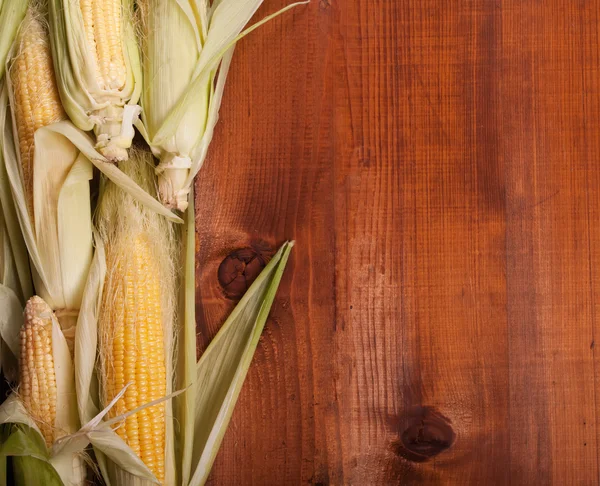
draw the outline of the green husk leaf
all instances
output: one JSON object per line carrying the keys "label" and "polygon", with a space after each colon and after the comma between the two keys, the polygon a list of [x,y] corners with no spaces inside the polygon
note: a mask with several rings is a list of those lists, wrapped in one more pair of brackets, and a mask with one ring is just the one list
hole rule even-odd
{"label": "green husk leaf", "polygon": [[49,457],[48,452],[42,437],[37,430],[26,425],[14,423],[8,426],[8,438],[2,444],[0,448],[0,455],[9,456],[31,456],[43,461],[47,461]]}
{"label": "green husk leaf", "polygon": [[14,486],[28,486],[32,485],[55,486],[67,486],[61,479],[57,471],[53,468],[51,463],[29,455],[19,457],[18,456],[12,457],[12,463]]}
{"label": "green husk leaf", "polygon": [[195,470],[188,486],[199,486],[205,484],[223,438],[267,318],[294,242],[288,242],[283,245],[245,294],[205,352],[197,364],[197,388],[194,445],[192,457]]}
{"label": "green husk leaf", "polygon": [[46,448],[42,438],[35,430],[25,426],[10,426],[4,432],[8,435],[0,447],[0,486],[6,486],[8,483],[6,461],[11,461],[13,476],[10,486],[27,486],[41,484],[48,486],[63,486],[60,476],[48,461]]}

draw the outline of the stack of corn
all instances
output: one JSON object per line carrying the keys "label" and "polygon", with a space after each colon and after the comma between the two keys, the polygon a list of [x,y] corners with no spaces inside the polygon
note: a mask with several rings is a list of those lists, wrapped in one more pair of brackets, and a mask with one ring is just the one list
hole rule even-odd
{"label": "stack of corn", "polygon": [[[15,287],[12,303],[0,298],[3,313],[13,316],[6,326],[0,317],[0,336],[19,360],[19,387],[0,408],[0,424],[13,424],[37,460],[25,467],[15,458],[14,468],[59,479],[51,484],[82,485],[85,478],[83,454],[91,443],[104,479],[118,485],[156,484],[195,486],[203,485],[226,427],[291,247],[279,252],[249,296],[235,310],[204,362],[196,362],[194,302],[194,216],[190,209],[184,232],[174,227],[170,209],[187,209],[192,181],[203,162],[216,121],[235,41],[263,0],[135,0],[78,0],[0,0],[0,42],[0,247],[5,250],[0,261],[0,297],[4,286]],[[144,47],[143,123],[138,125],[150,149],[131,148],[143,84],[138,42]],[[98,199],[92,198],[93,165],[101,170]],[[176,411],[170,399],[185,391],[184,406]],[[206,394],[195,395],[206,384],[216,401],[213,407]],[[137,10],[141,27],[138,40],[132,21]],[[185,248],[185,272],[181,271],[181,248]],[[153,154],[161,159],[155,171]],[[174,368],[186,370],[176,378]],[[176,463],[176,448],[183,457]],[[24,308],[22,319],[13,319]],[[169,210],[156,202],[158,196]],[[30,433],[39,439],[27,441]],[[182,433],[175,434],[176,422]]]}
{"label": "stack of corn", "polygon": [[[61,212],[59,201],[60,197],[68,197],[74,187],[81,187],[79,201],[83,201],[83,215],[90,219],[89,182],[92,173],[83,176],[84,183],[74,183],[69,174],[77,158],[75,149],[60,139],[54,142],[42,137],[42,147],[36,147],[38,130],[66,119],[55,82],[47,31],[42,22],[40,12],[32,8],[28,11],[19,31],[7,70],[10,100],[14,121],[14,136],[18,151],[5,150],[6,164],[14,193],[19,195],[17,209],[22,229],[32,261],[32,268],[36,290],[45,297],[33,296],[27,302],[20,334],[19,379],[18,396],[50,448],[57,438],[77,431],[78,421],[74,399],[74,376],[68,344],[73,345],[77,308],[51,308],[47,301],[54,303],[78,303],[85,281],[91,253],[91,234],[86,238],[90,224],[78,227],[77,234],[63,235],[80,248],[70,251],[69,258],[75,258],[78,271],[70,274],[59,271],[70,266],[62,265],[60,251],[53,255],[52,250],[64,243],[62,237],[56,236],[69,226],[60,223]],[[85,470],[81,458],[71,457],[69,471],[66,475],[70,484],[82,484]],[[68,186],[64,192],[62,185],[52,186],[57,179]],[[49,154],[39,153],[45,148],[49,149]],[[78,225],[79,219],[76,214],[73,218]],[[61,316],[60,330],[57,314]],[[71,332],[71,339],[65,338]],[[46,157],[51,160],[39,160]]]}

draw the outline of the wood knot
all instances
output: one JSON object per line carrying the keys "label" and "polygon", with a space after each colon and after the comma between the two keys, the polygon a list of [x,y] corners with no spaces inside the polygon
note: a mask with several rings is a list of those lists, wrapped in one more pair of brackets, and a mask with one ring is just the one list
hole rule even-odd
{"label": "wood knot", "polygon": [[274,253],[270,245],[263,241],[250,242],[250,246],[238,249],[230,253],[221,263],[218,270],[218,279],[221,286],[226,297],[231,300],[239,300],[258,276],[262,270],[268,263]]}
{"label": "wood knot", "polygon": [[415,407],[403,420],[403,429],[398,439],[392,443],[392,449],[398,455],[412,462],[424,462],[450,448],[454,443],[456,436],[449,419],[431,407]]}

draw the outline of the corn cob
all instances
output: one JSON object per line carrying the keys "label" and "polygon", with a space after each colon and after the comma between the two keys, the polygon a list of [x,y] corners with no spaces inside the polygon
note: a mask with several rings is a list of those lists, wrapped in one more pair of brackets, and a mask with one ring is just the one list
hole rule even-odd
{"label": "corn cob", "polygon": [[134,134],[133,123],[140,110],[137,103],[141,86],[141,69],[132,21],[133,9],[133,0],[49,0],[52,46],[59,87],[64,106],[74,124],[84,131],[93,130],[96,135],[96,148],[111,161],[123,161],[128,159],[127,150],[131,145]]}
{"label": "corn cob", "polygon": [[52,344],[52,310],[39,296],[32,296],[26,304],[24,316],[24,324],[20,332],[21,352],[19,367],[20,377],[20,384],[19,391],[23,404],[37,424],[48,446],[52,444],[55,438],[55,428],[57,391]]}
{"label": "corn cob", "polygon": [[40,21],[29,11],[17,40],[19,47],[18,54],[14,60],[10,72],[14,96],[14,109],[22,168],[23,182],[30,216],[33,218],[33,180],[34,134],[37,129],[65,119],[66,115],[61,104],[59,95],[55,80],[47,33]]}
{"label": "corn cob", "polygon": [[109,1],[101,0],[81,0],[79,4],[83,19],[85,33],[92,56],[97,68],[96,77],[101,89],[107,90],[120,89],[125,85],[127,73],[122,47],[122,19],[121,2],[116,0]]}
{"label": "corn cob", "polygon": [[[106,404],[129,383],[124,395],[110,412],[112,418],[166,395],[165,341],[163,336],[160,271],[153,259],[147,236],[142,235],[137,237],[126,252],[113,253],[107,248],[107,265],[114,272],[105,285],[103,308],[104,315],[101,319],[102,333],[107,335],[103,353],[105,364],[105,384]],[[127,419],[117,432],[150,469],[159,481],[163,482],[165,475],[165,403],[141,410]]]}

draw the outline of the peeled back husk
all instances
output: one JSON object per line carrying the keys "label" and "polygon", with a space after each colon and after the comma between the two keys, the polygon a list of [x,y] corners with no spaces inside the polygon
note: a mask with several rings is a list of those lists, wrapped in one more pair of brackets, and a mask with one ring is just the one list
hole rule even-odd
{"label": "peeled back husk", "polygon": [[[133,0],[115,0],[101,3],[105,0],[92,0],[89,8],[106,9],[100,12],[90,12],[83,15],[82,0],[49,0],[49,10],[52,51],[59,90],[66,112],[77,127],[85,131],[93,130],[96,136],[96,148],[110,161],[127,160],[127,150],[131,145],[134,134],[133,124],[139,115],[140,109],[137,105],[141,90],[141,69],[138,49],[132,20],[133,10]],[[102,16],[102,22],[96,22],[97,15]],[[109,59],[104,59],[110,47]]]}

